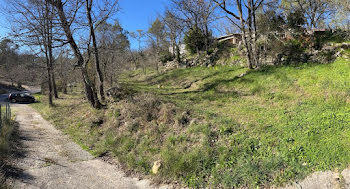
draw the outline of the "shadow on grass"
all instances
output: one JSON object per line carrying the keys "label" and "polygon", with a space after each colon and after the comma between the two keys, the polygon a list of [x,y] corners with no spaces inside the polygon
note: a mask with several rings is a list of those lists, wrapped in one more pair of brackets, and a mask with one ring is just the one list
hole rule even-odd
{"label": "shadow on grass", "polygon": [[[207,100],[211,101],[238,98],[242,96],[248,96],[253,95],[256,93],[253,91],[248,92],[244,91],[238,91],[231,87],[225,88],[225,86],[232,84],[246,84],[251,85],[264,76],[278,73],[280,68],[285,66],[265,66],[255,70],[248,70],[244,73],[235,76],[229,79],[225,78],[218,78],[205,84],[196,90],[190,90],[178,92],[169,92],[171,93],[164,92],[159,94],[165,97],[172,98],[175,100],[189,100],[193,102],[199,103]],[[292,67],[298,69],[307,68],[307,67],[316,65],[318,64],[306,64],[297,66],[291,65],[287,67]],[[228,71],[222,72],[217,72],[208,76],[202,78],[202,80],[211,76],[214,76],[221,73],[232,72],[232,70]],[[223,86],[223,89],[220,89],[220,86]]]}
{"label": "shadow on grass", "polygon": [[[169,72],[162,73],[158,75],[152,76],[143,81],[147,83],[148,83],[152,85],[159,84],[170,80],[174,80],[176,78],[184,78],[189,75],[191,75],[191,71],[193,71],[190,67],[188,70],[180,69],[173,71],[169,73]],[[244,69],[244,67],[239,67],[241,68],[233,68],[221,71],[220,70],[216,71],[214,71],[214,73],[206,75],[206,76],[200,78],[193,81],[191,82],[193,83],[205,80],[206,79],[217,76],[221,74],[227,74],[225,73],[235,72],[239,70]],[[157,80],[152,82],[152,80],[155,80],[155,79]]]}
{"label": "shadow on grass", "polygon": [[13,129],[12,133],[8,142],[8,146],[9,146],[7,150],[3,149],[0,154],[0,178],[0,186],[6,186],[6,180],[8,180],[12,181],[20,178],[24,178],[27,180],[31,180],[34,178],[30,175],[24,173],[24,170],[20,169],[17,165],[16,161],[26,156],[27,151],[23,150],[25,149],[21,141],[21,137],[19,133],[19,125],[17,122],[13,121],[11,124],[13,125]]}
{"label": "shadow on grass", "polygon": [[[209,72],[204,72],[200,78],[193,81],[188,82],[189,87],[185,88],[179,88],[175,86],[170,86],[170,88],[164,87],[166,88],[159,87],[156,89],[154,84],[165,82],[168,80],[177,80],[182,79],[182,81],[188,78],[188,74],[190,75],[192,70],[197,73],[193,74],[199,77],[198,73],[202,71],[201,69],[197,70],[187,69],[189,70],[180,69],[158,75],[154,75],[147,79],[142,81],[127,81],[126,83],[136,88],[140,92],[146,92],[155,93],[173,102],[179,101],[199,103],[205,101],[220,100],[224,101],[228,100],[237,99],[242,96],[249,96],[254,95],[264,90],[260,80],[262,80],[268,76],[276,75],[276,79],[283,80],[280,82],[290,82],[284,80],[284,75],[288,75],[289,72],[306,69],[317,66],[323,66],[316,63],[300,63],[302,64],[278,65],[271,65],[263,66],[258,69],[252,70],[248,70],[245,72],[240,74],[239,70],[244,69],[244,67],[220,68],[217,70],[213,70]],[[191,88],[194,83],[205,80],[202,85],[195,89]],[[248,86],[245,90],[241,91],[235,89],[236,84],[241,87]],[[234,75],[231,77],[227,77],[230,75]]]}
{"label": "shadow on grass", "polygon": [[[254,70],[252,71],[248,70],[247,72],[242,75],[237,75],[230,79],[218,79],[210,83],[208,83],[204,84],[204,86],[197,90],[193,91],[187,91],[181,92],[167,93],[162,95],[169,95],[184,94],[199,93],[203,93],[211,90],[215,90],[216,92],[223,93],[228,93],[226,92],[221,92],[215,89],[220,85],[235,82],[240,79],[245,80],[249,82],[254,82],[251,80],[245,79],[244,77],[253,72],[254,72]],[[205,77],[199,80],[196,80],[196,82],[202,80],[212,77],[219,74],[226,73],[224,72],[218,72]],[[225,71],[228,72],[232,72],[230,71]]]}

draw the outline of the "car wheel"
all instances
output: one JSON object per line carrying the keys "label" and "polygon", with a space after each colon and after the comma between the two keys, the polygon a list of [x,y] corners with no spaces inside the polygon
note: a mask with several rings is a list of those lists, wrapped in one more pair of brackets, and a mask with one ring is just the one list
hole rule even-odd
{"label": "car wheel", "polygon": [[16,103],[17,102],[16,99],[11,99],[12,104],[13,103]]}

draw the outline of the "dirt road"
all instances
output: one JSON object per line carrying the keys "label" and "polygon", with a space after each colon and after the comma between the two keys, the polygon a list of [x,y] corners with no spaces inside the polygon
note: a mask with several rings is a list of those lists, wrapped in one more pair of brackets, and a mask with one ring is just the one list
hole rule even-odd
{"label": "dirt road", "polygon": [[[66,136],[56,129],[49,122],[45,120],[33,109],[27,105],[16,104],[11,106],[16,115],[16,120],[19,124],[20,151],[23,151],[23,156],[15,160],[17,166],[21,171],[17,179],[13,181],[14,188],[83,188],[81,189],[94,188],[104,189],[111,188],[159,188],[151,185],[149,180],[140,180],[136,178],[126,177],[122,171],[115,166],[98,159],[96,159],[87,152],[83,150]],[[167,188],[165,185],[160,188]]]}

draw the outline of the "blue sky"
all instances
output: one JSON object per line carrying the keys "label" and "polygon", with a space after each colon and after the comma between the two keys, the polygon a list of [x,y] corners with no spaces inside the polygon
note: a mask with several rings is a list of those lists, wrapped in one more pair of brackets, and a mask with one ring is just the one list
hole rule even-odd
{"label": "blue sky", "polygon": [[[119,0],[119,4],[121,9],[117,16],[117,17],[121,24],[124,29],[130,32],[135,31],[138,29],[143,29],[141,30],[147,31],[150,23],[156,19],[157,15],[162,13],[169,2],[168,0]],[[6,37],[9,32],[9,25],[4,14],[0,14],[0,38]],[[131,48],[135,48],[138,46],[136,41],[131,39]]]}
{"label": "blue sky", "polygon": [[[128,31],[131,32],[141,29],[147,32],[148,26],[149,28],[150,23],[156,19],[157,15],[162,13],[169,2],[169,0],[119,0],[121,10],[117,16],[123,28]],[[138,46],[136,41],[131,39],[131,48],[135,48]]]}

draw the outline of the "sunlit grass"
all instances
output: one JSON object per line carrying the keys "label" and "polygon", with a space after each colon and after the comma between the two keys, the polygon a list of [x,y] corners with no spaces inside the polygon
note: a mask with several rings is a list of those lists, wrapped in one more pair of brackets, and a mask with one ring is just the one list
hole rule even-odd
{"label": "sunlit grass", "polygon": [[[339,58],[335,63],[323,65],[315,64],[301,64],[297,66],[266,67],[253,71],[237,66],[215,66],[210,68],[200,67],[173,70],[158,75],[154,73],[143,75],[142,71],[129,72],[123,75],[121,82],[139,92],[153,93],[161,100],[173,103],[182,110],[190,110],[192,117],[206,120],[180,128],[152,122],[143,127],[131,124],[127,131],[116,127],[119,123],[117,118],[121,116],[119,110],[121,104],[114,105],[105,110],[94,110],[83,99],[83,94],[67,95],[55,102],[55,106],[51,108],[44,104],[34,104],[33,106],[85,148],[98,155],[106,151],[111,152],[130,168],[149,174],[153,161],[162,159],[161,177],[181,180],[190,187],[222,187],[227,188],[247,186],[252,188],[258,186],[282,185],[303,178],[314,171],[340,169],[347,167],[350,162],[350,106],[349,102],[350,88],[350,62]],[[101,118],[105,120],[103,127],[97,127],[91,124],[92,121]]]}
{"label": "sunlit grass", "polygon": [[[339,59],[335,63],[326,65],[308,64],[302,64],[298,66],[276,67],[268,67],[255,71],[248,71],[244,68],[237,67],[219,66],[208,68],[199,67],[187,69],[180,69],[157,76],[145,81],[137,81],[125,77],[125,82],[132,84],[135,89],[156,93],[165,99],[174,102],[179,106],[191,109],[201,115],[205,115],[211,126],[211,130],[216,133],[218,138],[215,144],[214,161],[207,174],[215,176],[209,178],[212,184],[226,187],[250,185],[280,184],[301,178],[314,171],[338,168],[344,168],[350,163],[349,144],[350,140],[349,135],[350,107],[349,103],[350,87],[350,63],[343,59]],[[184,89],[181,84],[187,81],[194,82],[190,88]],[[246,72],[246,76],[236,77]]]}

